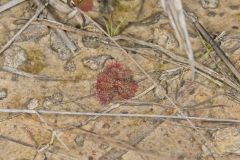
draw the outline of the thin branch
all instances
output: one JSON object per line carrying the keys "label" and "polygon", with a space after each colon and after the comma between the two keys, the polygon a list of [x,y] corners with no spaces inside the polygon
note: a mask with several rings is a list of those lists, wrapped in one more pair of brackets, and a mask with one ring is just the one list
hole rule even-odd
{"label": "thin branch", "polygon": [[38,19],[31,24],[40,24],[45,25],[49,27],[56,28],[54,29],[59,29],[70,32],[79,33],[77,34],[84,36],[82,35],[87,36],[102,36],[102,34],[97,32],[92,32],[76,28],[62,23],[56,21],[45,19]]}
{"label": "thin branch", "polygon": [[[58,130],[58,132],[63,131],[71,130],[76,128],[77,127],[81,127],[87,124],[88,124],[88,122],[95,120],[100,117],[101,117],[101,115],[97,115],[92,117],[91,117],[81,122],[80,122],[73,124],[72,124],[69,126]],[[102,113],[108,113],[113,110],[120,107],[122,105],[118,104],[113,104],[115,105],[112,105],[108,108],[101,112]]]}
{"label": "thin branch", "polygon": [[9,141],[15,143],[22,145],[26,147],[28,147],[36,149],[34,145],[26,143],[27,142],[20,141],[7,136],[1,135],[0,134],[0,139]]}
{"label": "thin branch", "polygon": [[12,0],[6,3],[1,6],[0,7],[0,13],[5,11],[13,7],[14,7],[19,4],[25,1],[26,0]]}
{"label": "thin branch", "polygon": [[26,72],[19,70],[18,69],[6,66],[0,66],[0,71],[2,71],[14,74],[25,77],[30,78],[32,78],[44,81],[71,81],[75,82],[76,81],[74,78],[70,79],[72,78],[67,79],[63,79],[55,77],[51,77],[46,75],[39,75]]}
{"label": "thin branch", "polygon": [[141,93],[132,98],[133,100],[136,99],[137,99],[143,96],[155,88],[155,85],[153,85],[151,86]]}
{"label": "thin branch", "polygon": [[3,113],[17,113],[34,114],[38,114],[62,115],[81,116],[93,116],[100,117],[98,116],[113,117],[120,117],[139,118],[146,118],[163,119],[182,120],[186,120],[203,121],[210,122],[229,123],[233,123],[240,124],[240,120],[228,119],[223,119],[199,117],[177,116],[160,115],[156,114],[128,114],[114,113],[110,113],[102,112],[104,113],[86,112],[77,112],[59,111],[37,110],[19,109],[0,109],[0,112]]}

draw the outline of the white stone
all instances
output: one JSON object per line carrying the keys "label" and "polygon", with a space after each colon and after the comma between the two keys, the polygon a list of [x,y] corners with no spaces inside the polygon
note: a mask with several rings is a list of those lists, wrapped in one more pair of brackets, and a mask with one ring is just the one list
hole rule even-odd
{"label": "white stone", "polygon": [[7,89],[0,89],[0,100],[6,98],[7,96]]}
{"label": "white stone", "polygon": [[217,8],[218,4],[219,4],[219,0],[201,0],[201,4],[203,8]]}
{"label": "white stone", "polygon": [[31,99],[28,101],[27,108],[30,109],[34,109],[38,107],[39,105],[39,100],[35,99]]}

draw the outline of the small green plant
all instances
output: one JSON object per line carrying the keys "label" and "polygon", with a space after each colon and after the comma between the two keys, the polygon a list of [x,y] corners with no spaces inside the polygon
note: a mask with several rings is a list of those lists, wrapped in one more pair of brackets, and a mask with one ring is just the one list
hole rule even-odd
{"label": "small green plant", "polygon": [[104,17],[104,21],[107,33],[108,33],[108,35],[112,37],[118,35],[120,32],[120,30],[123,24],[124,20],[121,20],[120,22],[116,27],[114,26],[112,18],[105,19]]}
{"label": "small green plant", "polygon": [[213,51],[214,51],[210,43],[209,44],[206,40],[205,41],[201,35],[200,34],[200,38],[202,43],[206,49],[206,51],[205,51],[203,56],[201,57],[204,59],[208,59],[209,58],[209,54]]}

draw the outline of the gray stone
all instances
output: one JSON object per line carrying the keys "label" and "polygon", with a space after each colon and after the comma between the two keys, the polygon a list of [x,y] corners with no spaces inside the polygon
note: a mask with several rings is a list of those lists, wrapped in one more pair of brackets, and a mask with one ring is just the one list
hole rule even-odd
{"label": "gray stone", "polygon": [[51,106],[52,104],[53,106],[53,103],[50,96],[46,97],[45,96],[43,103],[43,107],[47,108]]}
{"label": "gray stone", "polygon": [[3,88],[4,89],[0,89],[0,100],[1,100],[7,97],[7,89]]}
{"label": "gray stone", "polygon": [[219,4],[219,0],[201,0],[201,4],[203,8],[207,9],[208,8],[213,8],[211,9],[216,8],[217,8]]}
{"label": "gray stone", "polygon": [[66,62],[66,63],[64,67],[64,70],[69,72],[73,72],[76,71],[76,65],[73,61],[70,61]]}
{"label": "gray stone", "polygon": [[49,96],[45,97],[43,103],[43,107],[48,108],[52,106],[53,105],[54,105],[62,103],[63,99],[63,97],[62,93],[58,92],[53,93],[51,96]]}
{"label": "gray stone", "polygon": [[208,14],[209,17],[215,17],[217,13],[212,11],[209,11]]}
{"label": "gray stone", "polygon": [[109,55],[99,55],[101,56],[87,57],[82,59],[82,61],[84,65],[85,66],[91,69],[92,70],[98,70],[103,68],[105,63],[108,59],[113,59],[113,57]]}
{"label": "gray stone", "polygon": [[78,146],[83,147],[84,145],[85,140],[85,136],[80,135],[76,136],[75,141],[75,142]]}
{"label": "gray stone", "polygon": [[85,47],[90,48],[96,48],[100,47],[100,41],[98,37],[86,36],[85,35],[82,39],[82,42]]}
{"label": "gray stone", "polygon": [[166,92],[163,88],[157,87],[155,87],[153,91],[154,91],[154,96],[157,98],[161,100],[161,99],[165,98],[165,94]]}
{"label": "gray stone", "polygon": [[51,97],[51,100],[53,104],[59,104],[63,101],[63,97],[62,93],[58,92],[54,93]]}
{"label": "gray stone", "polygon": [[21,65],[27,60],[27,56],[24,50],[21,48],[17,46],[14,46],[10,48],[5,51],[4,56],[5,57],[4,62],[4,66],[7,66],[12,68],[16,68]]}
{"label": "gray stone", "polygon": [[38,107],[39,105],[39,100],[33,98],[31,99],[27,102],[27,108],[30,109],[34,109]]}
{"label": "gray stone", "polygon": [[109,144],[105,143],[101,143],[99,146],[99,147],[101,150],[105,150],[109,148]]}
{"label": "gray stone", "polygon": [[72,57],[72,53],[71,53],[70,49],[68,49],[63,41],[58,37],[57,36],[54,32],[51,32],[51,38],[50,38],[51,40],[50,45],[52,49],[52,50],[56,52],[59,59],[63,60],[67,60],[71,58]]}

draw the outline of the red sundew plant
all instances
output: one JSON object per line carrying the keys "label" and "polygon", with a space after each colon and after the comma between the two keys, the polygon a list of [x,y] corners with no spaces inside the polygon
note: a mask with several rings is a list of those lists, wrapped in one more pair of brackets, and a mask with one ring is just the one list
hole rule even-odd
{"label": "red sundew plant", "polygon": [[71,6],[72,2],[73,4],[73,5],[81,9],[82,11],[87,12],[92,10],[94,5],[93,0],[67,0],[68,5]]}
{"label": "red sundew plant", "polygon": [[82,0],[84,1],[80,2],[79,7],[81,10],[87,12],[92,10],[93,8],[93,0]]}
{"label": "red sundew plant", "polygon": [[102,72],[98,74],[97,79],[96,89],[97,91],[97,96],[99,100],[102,104],[106,104],[110,102],[111,100],[116,99],[129,99],[133,97],[134,97],[135,93],[137,92],[138,86],[137,82],[133,80],[133,72],[128,68],[122,65],[122,64],[118,62],[114,62],[109,64],[108,64]]}

